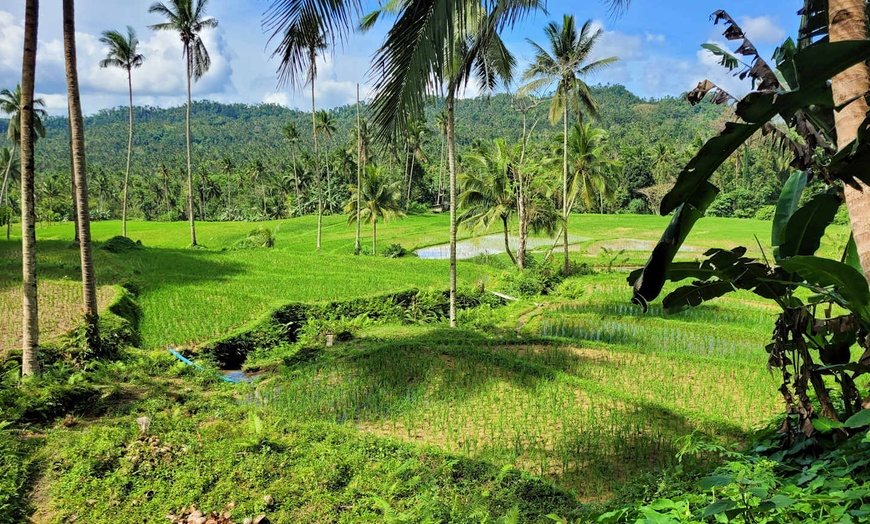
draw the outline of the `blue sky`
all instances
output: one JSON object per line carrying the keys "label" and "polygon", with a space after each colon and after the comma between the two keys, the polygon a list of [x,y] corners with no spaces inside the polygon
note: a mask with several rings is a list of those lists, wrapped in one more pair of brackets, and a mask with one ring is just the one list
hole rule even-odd
{"label": "blue sky", "polygon": [[[714,27],[708,17],[716,9],[725,9],[738,21],[765,57],[769,57],[778,42],[795,33],[799,20],[795,13],[803,3],[795,0],[669,1],[635,0],[621,17],[610,16],[607,6],[598,0],[570,1],[548,0],[548,14],[539,13],[503,35],[507,44],[517,57],[520,73],[533,56],[527,38],[545,45],[542,28],[549,20],[561,21],[563,14],[573,14],[579,23],[589,19],[605,30],[598,47],[598,57],[618,56],[621,61],[586,81],[590,83],[620,83],[642,97],[676,96],[692,88],[699,81],[707,77],[734,92],[742,93],[749,89],[715,64],[715,60],[699,46],[706,42],[724,43],[721,24]],[[184,72],[179,40],[175,34],[151,32],[146,26],[162,21],[146,11],[154,0],[77,0],[77,42],[80,80],[85,113],[127,104],[126,77],[121,70],[100,70],[96,63],[106,54],[98,40],[101,31],[133,26],[138,32],[146,62],[142,68],[134,71],[134,104],[165,107],[184,104]],[[276,81],[276,60],[270,60],[271,47],[260,23],[272,0],[209,0],[208,14],[218,19],[219,27],[203,36],[212,56],[213,67],[194,87],[194,98],[228,102],[254,103],[269,102],[304,109],[310,107],[309,92],[293,92],[289,87],[279,88]],[[354,34],[346,45],[338,48],[320,64],[316,90],[317,107],[331,107],[353,102],[357,82],[362,84],[363,97],[367,92],[368,66],[388,26],[383,23],[367,35]],[[37,93],[45,99],[51,114],[65,114],[66,106],[62,46],[60,0],[41,2],[37,81]],[[24,1],[0,4],[0,87],[14,87],[20,75]],[[465,96],[475,96],[473,89]]]}

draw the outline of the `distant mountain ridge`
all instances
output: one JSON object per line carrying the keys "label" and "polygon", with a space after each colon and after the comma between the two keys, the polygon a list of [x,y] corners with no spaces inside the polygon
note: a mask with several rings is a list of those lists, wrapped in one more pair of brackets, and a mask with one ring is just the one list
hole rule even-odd
{"label": "distant mountain ridge", "polygon": [[[295,123],[300,133],[300,148],[311,148],[311,114],[272,104],[225,104],[209,101],[196,101],[192,107],[192,128],[194,161],[198,168],[214,171],[224,159],[229,158],[239,167],[259,160],[268,169],[280,171],[288,168],[290,150],[281,130],[287,122]],[[643,100],[620,85],[592,87],[593,96],[598,101],[601,120],[596,124],[608,130],[616,147],[631,147],[653,145],[659,141],[685,145],[697,139],[709,137],[715,130],[714,122],[728,109],[707,104],[693,107],[681,99]],[[184,107],[160,108],[137,106],[134,110],[135,125],[133,171],[141,175],[153,172],[162,164],[173,170],[184,163]],[[505,138],[509,143],[519,141],[523,117],[512,105],[512,98],[504,93],[489,97],[460,100],[457,105],[456,126],[458,147],[460,152],[476,141],[488,142],[495,138]],[[124,171],[127,131],[127,107],[102,110],[85,119],[87,156],[89,171],[102,170],[115,174]],[[67,119],[63,117],[51,117],[46,120],[47,137],[38,141],[36,149],[37,171],[44,173],[68,172],[69,157]],[[357,113],[354,104],[331,109],[337,125],[333,140],[321,139],[321,145],[333,148],[350,144]],[[544,141],[561,130],[561,125],[549,125],[546,100],[528,113],[529,125],[537,121],[532,141]],[[424,148],[438,159],[440,140],[434,119],[439,100],[433,99],[426,112],[429,135]],[[0,119],[0,130],[5,138],[6,121]],[[9,145],[5,139],[0,145]]]}

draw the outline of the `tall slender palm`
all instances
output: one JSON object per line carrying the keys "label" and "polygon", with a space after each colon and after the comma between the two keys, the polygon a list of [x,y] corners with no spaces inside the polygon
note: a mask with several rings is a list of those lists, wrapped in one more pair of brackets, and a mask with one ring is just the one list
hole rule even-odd
{"label": "tall slender palm", "polygon": [[[21,138],[20,126],[22,101],[21,85],[19,83],[14,91],[3,89],[0,93],[0,111],[10,115],[7,131],[7,138],[13,143],[10,153],[10,158],[14,157],[16,144],[20,144]],[[46,132],[42,120],[48,113],[44,110],[45,104],[43,98],[34,98],[33,103],[34,110],[33,117],[33,140],[35,141],[40,137],[44,137]],[[9,207],[10,170],[12,163],[7,162],[5,166],[2,186],[0,186],[0,202],[4,202]],[[11,226],[11,221],[7,221],[7,240],[10,240]]]}
{"label": "tall slender palm", "polygon": [[498,34],[500,29],[541,6],[538,0],[451,0],[439,5],[438,10],[445,16],[429,16],[434,7],[434,0],[396,0],[396,6],[387,5],[381,12],[398,12],[398,18],[387,34],[385,42],[375,55],[372,67],[383,75],[375,84],[372,105],[378,138],[387,141],[422,112],[425,91],[433,85],[446,85],[445,96],[447,156],[450,190],[450,326],[456,325],[456,171],[455,132],[455,99],[475,74],[481,88],[485,90],[494,88],[500,79],[510,83],[514,61]]}
{"label": "tall slender palm", "polygon": [[193,199],[191,151],[190,122],[191,108],[191,78],[197,81],[209,70],[211,62],[208,52],[200,36],[205,29],[217,27],[218,23],[216,19],[206,16],[205,7],[209,0],[168,0],[168,3],[156,2],[149,9],[149,13],[156,13],[166,18],[167,22],[148,26],[152,30],[177,32],[181,38],[186,66],[187,101],[186,124],[188,203],[188,211],[191,235],[191,246],[197,246],[196,240]]}
{"label": "tall slender palm", "polygon": [[20,120],[14,119],[9,123],[19,121],[20,139],[21,171],[22,254],[23,291],[22,296],[23,326],[22,349],[22,375],[36,375],[40,372],[38,358],[38,316],[35,227],[36,223],[34,193],[34,169],[35,115],[34,94],[37,46],[38,15],[39,11],[38,0],[26,0],[20,105]]}
{"label": "tall slender palm", "polygon": [[[357,141],[357,169],[356,186],[361,187],[361,174],[366,162],[367,152],[367,148],[365,142],[366,138],[362,119],[361,120],[359,84],[357,84],[356,96],[356,124],[355,129]],[[361,211],[361,192],[357,190],[356,207],[356,223],[355,240],[354,255],[359,255],[361,251],[360,215]]]}
{"label": "tall slender palm", "polygon": [[485,147],[478,151],[468,153],[464,157],[470,169],[462,174],[459,180],[462,190],[459,196],[459,204],[463,211],[459,221],[472,228],[481,227],[488,230],[497,221],[501,221],[503,229],[504,247],[513,264],[518,264],[509,243],[509,221],[516,211],[516,200],[514,192],[514,179],[515,160],[504,139],[496,139],[491,148]]}
{"label": "tall slender palm", "polygon": [[[603,199],[608,199],[612,196],[613,188],[612,174],[619,164],[607,156],[607,133],[603,129],[592,127],[591,123],[574,122],[569,130],[568,142],[569,187],[568,194],[568,207],[572,208],[579,199],[587,210],[593,210],[602,203]],[[563,141],[561,136],[557,136],[558,143],[554,146],[554,151],[558,154],[562,154]]]}
{"label": "tall slender palm", "polygon": [[[390,180],[390,176],[378,166],[368,165],[361,179],[361,186],[351,186],[351,198],[345,206],[345,212],[349,213],[348,224],[361,219],[367,224],[372,224],[372,254],[376,255],[377,243],[377,223],[380,218],[385,222],[392,218],[405,216],[401,209],[401,187],[398,181]],[[357,217],[357,198],[361,201],[362,206]]]}
{"label": "tall slender palm", "polygon": [[76,184],[76,204],[79,232],[79,244],[82,278],[84,317],[86,328],[86,343],[91,354],[100,355],[99,319],[97,308],[96,280],[93,262],[90,230],[87,179],[85,157],[84,129],[78,79],[75,40],[75,21],[74,0],[63,0],[63,22],[64,48],[71,133],[73,166],[73,173]]}
{"label": "tall slender palm", "polygon": [[562,27],[551,21],[544,30],[549,42],[551,51],[549,52],[535,42],[528,40],[535,50],[535,56],[532,63],[524,73],[523,78],[529,82],[522,87],[524,92],[536,91],[556,82],[556,89],[550,107],[550,121],[554,124],[561,118],[563,122],[563,189],[562,193],[563,213],[563,234],[564,262],[563,271],[566,275],[569,271],[568,242],[568,220],[570,212],[568,193],[569,189],[568,172],[568,147],[569,107],[581,119],[581,106],[593,117],[597,116],[597,109],[589,88],[581,78],[616,61],[616,56],[589,62],[591,53],[603,33],[603,29],[593,30],[591,20],[584,23],[578,34],[573,15],[564,15]]}
{"label": "tall slender palm", "polygon": [[443,185],[444,163],[445,153],[446,121],[447,119],[446,112],[442,110],[437,113],[435,117],[435,121],[438,131],[440,142],[439,170],[437,186],[436,201],[436,205],[443,205]]}
{"label": "tall slender palm", "polygon": [[[315,116],[315,136],[323,135],[331,141],[335,131],[335,119],[331,111],[323,110],[317,110]],[[330,188],[331,184],[329,158],[329,144],[327,143],[325,149],[325,154],[323,166],[326,170],[326,175],[327,179],[326,186],[326,191],[327,195],[326,202],[326,206],[331,212],[331,192]],[[321,216],[323,206],[321,204]]]}
{"label": "tall slender palm", "polygon": [[[0,169],[5,173],[4,182],[4,190],[7,183],[9,183],[20,178],[20,164],[9,147],[3,147],[0,151]],[[11,221],[13,210],[11,208],[7,192],[5,204],[0,207],[0,225],[6,224],[7,228],[7,242],[9,239]]]}
{"label": "tall slender palm", "polygon": [[129,104],[128,116],[129,120],[127,158],[125,176],[123,188],[122,211],[122,235],[127,237],[127,229],[126,225],[127,217],[128,192],[133,140],[133,103],[132,80],[132,69],[140,67],[144,61],[144,55],[138,53],[138,46],[139,42],[135,31],[131,26],[127,26],[127,33],[126,37],[119,32],[112,30],[103,32],[100,42],[108,46],[108,52],[106,58],[100,61],[99,65],[101,68],[116,67],[126,70],[128,82]]}
{"label": "tall slender palm", "polygon": [[282,128],[282,133],[285,139],[290,144],[291,158],[293,166],[293,174],[295,189],[295,196],[297,203],[300,198],[300,192],[299,179],[296,158],[296,148],[298,147],[300,140],[300,134],[296,125],[291,122],[287,122]]}

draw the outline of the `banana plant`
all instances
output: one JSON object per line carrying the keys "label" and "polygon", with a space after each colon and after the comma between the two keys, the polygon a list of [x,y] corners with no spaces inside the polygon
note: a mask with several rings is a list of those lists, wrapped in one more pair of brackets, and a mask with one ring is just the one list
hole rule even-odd
{"label": "banana plant", "polygon": [[[854,173],[870,167],[870,149],[866,134],[861,131],[853,142],[836,152],[835,106],[830,79],[851,66],[870,58],[870,40],[831,42],[825,37],[824,18],[817,9],[805,12],[799,43],[788,40],[774,53],[775,69],[762,59],[736,22],[723,10],[712,14],[714,22],[725,21],[725,38],[741,42],[733,53],[713,45],[704,46],[721,58],[721,64],[752,80],[756,88],[740,101],[711,82],[703,81],[687,97],[692,104],[708,98],[715,103],[733,103],[739,121],[728,123],[723,131],[706,143],[680,173],[672,190],[663,198],[660,213],[674,215],[643,268],[632,273],[628,279],[633,288],[633,302],[646,309],[648,302],[658,297],[666,281],[694,280],[663,297],[664,309],[675,313],[742,288],[776,303],[781,309],[768,350],[768,366],[782,373],[782,392],[788,415],[782,428],[785,435],[812,435],[818,431],[841,431],[870,424],[870,397],[862,399],[854,379],[870,370],[870,288],[863,272],[853,237],[839,261],[816,256],[823,235],[843,200],[843,184],[854,184]],[[677,251],[720,190],[709,181],[714,171],[751,136],[759,131],[772,136],[793,155],[792,166],[796,169],[783,188],[772,223],[772,259],[749,259],[744,247],[708,250],[702,262],[673,262]],[[809,178],[821,177],[830,187],[799,206]],[[839,412],[830,396],[823,377],[833,375],[841,390],[843,412]],[[801,139],[795,140],[771,122],[781,118]],[[858,359],[852,359],[851,348],[857,342],[864,352]],[[796,291],[803,288],[813,291],[809,299],[800,300]],[[814,391],[819,409],[809,396],[810,389]]]}

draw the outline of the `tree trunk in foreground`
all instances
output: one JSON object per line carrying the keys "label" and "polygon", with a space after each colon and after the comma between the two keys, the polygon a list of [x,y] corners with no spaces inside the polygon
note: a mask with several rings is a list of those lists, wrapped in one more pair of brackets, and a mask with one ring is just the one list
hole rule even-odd
{"label": "tree trunk in foreground", "polygon": [[[856,138],[859,126],[867,116],[868,105],[863,95],[870,89],[870,72],[866,62],[860,62],[832,79],[832,89],[835,106],[841,105],[849,100],[853,100],[834,115],[837,135],[838,149],[841,150]],[[851,226],[865,278],[870,279],[870,185],[856,177],[844,186],[845,199],[850,218]],[[862,40],[867,38],[867,26],[863,0],[829,0],[828,5],[829,33],[831,42],[847,40]]]}
{"label": "tree trunk in foreground", "polygon": [[191,72],[192,59],[189,46],[185,55],[187,59],[187,99],[186,122],[187,171],[188,199],[188,208],[191,237],[191,246],[197,246],[193,205],[192,176],[191,145],[191,131],[190,127],[191,113]]}
{"label": "tree trunk in foreground", "polygon": [[356,221],[355,242],[354,255],[359,255],[361,251],[361,226],[360,222],[361,204],[361,186],[362,156],[362,136],[360,112],[360,105],[359,84],[357,84],[357,94],[356,107],[358,148],[357,165],[357,183],[356,206]]}
{"label": "tree trunk in foreground", "polygon": [[123,189],[122,212],[122,235],[127,238],[127,217],[128,195],[128,188],[131,164],[131,160],[133,139],[133,108],[132,85],[131,72],[129,68],[128,70],[129,110],[128,150],[127,155],[126,169]]}
{"label": "tree trunk in foreground", "polygon": [[34,115],[33,99],[34,95],[38,21],[38,0],[26,0],[25,9],[25,22],[21,90],[20,130],[21,142],[20,146],[21,182],[23,300],[22,375],[36,375],[40,373],[38,358],[38,342],[39,338],[37,288],[34,183],[34,131],[33,127]]}
{"label": "tree trunk in foreground", "polygon": [[456,293],[457,289],[456,258],[457,221],[456,210],[456,173],[455,150],[455,129],[454,125],[455,107],[454,91],[452,88],[446,99],[447,123],[447,145],[448,153],[450,224],[450,275],[449,298],[449,318],[451,327],[456,327]]}
{"label": "tree trunk in foreground", "polygon": [[568,230],[569,208],[567,194],[568,196],[568,150],[567,146],[568,138],[568,104],[566,99],[564,104],[563,121],[563,128],[564,132],[563,139],[563,189],[562,193],[563,205],[563,239],[564,253],[563,274],[567,276],[570,270],[569,263],[568,238]]}
{"label": "tree trunk in foreground", "polygon": [[96,285],[92,255],[92,249],[90,232],[85,153],[84,130],[76,61],[74,0],[63,0],[63,19],[64,49],[66,68],[71,135],[73,146],[73,172],[76,183],[76,200],[79,230],[84,312],[84,319],[86,326],[86,342],[91,353],[100,354],[99,319],[97,309]]}

